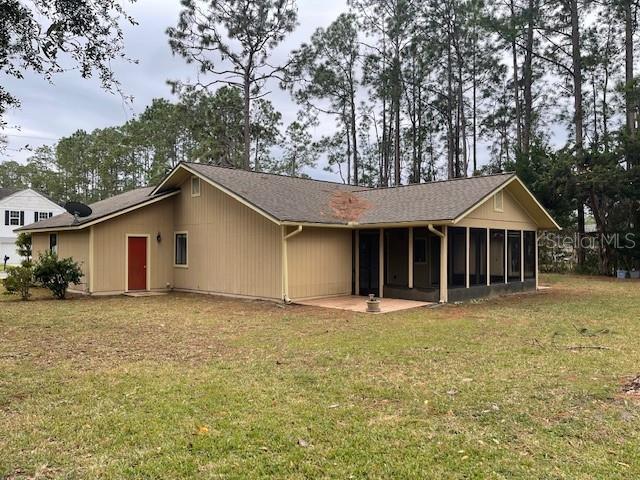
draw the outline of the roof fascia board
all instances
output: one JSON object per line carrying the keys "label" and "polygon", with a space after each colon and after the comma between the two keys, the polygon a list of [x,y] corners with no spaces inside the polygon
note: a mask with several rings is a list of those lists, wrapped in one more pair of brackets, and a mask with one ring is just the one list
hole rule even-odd
{"label": "roof fascia board", "polygon": [[174,196],[180,193],[180,191],[175,191],[127,208],[82,224],[72,226],[58,227],[51,227],[23,229],[19,229],[13,230],[28,233],[41,233],[61,231],[67,231],[80,230],[85,228],[117,217],[131,212],[138,209],[155,203]]}
{"label": "roof fascia board", "polygon": [[295,221],[283,221],[281,225],[288,226],[297,226],[310,227],[327,228],[350,229],[366,229],[389,228],[420,227],[427,227],[428,224],[443,225],[452,224],[452,220],[448,219],[446,220],[432,220],[385,223],[350,223],[346,224],[324,223],[297,222]]}
{"label": "roof fascia board", "polygon": [[[176,168],[181,167],[188,172],[202,179],[210,185],[228,195],[247,207],[263,216],[277,225],[282,225],[281,221],[267,212],[261,209],[241,196],[229,189],[210,179],[204,175],[194,170],[183,164],[179,164]],[[165,181],[177,171],[176,170],[170,174]],[[295,224],[299,226],[299,223]]]}
{"label": "roof fascia board", "polygon": [[515,177],[520,185],[525,191],[534,201],[544,214],[550,221],[558,230],[562,230],[562,228],[553,218],[544,207],[531,192],[523,182],[517,177]]}

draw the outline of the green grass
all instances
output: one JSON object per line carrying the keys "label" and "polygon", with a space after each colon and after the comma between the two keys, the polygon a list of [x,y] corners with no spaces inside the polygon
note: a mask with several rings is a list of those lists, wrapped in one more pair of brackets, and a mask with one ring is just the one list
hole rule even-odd
{"label": "green grass", "polygon": [[[0,478],[463,478],[628,479],[640,476],[640,402],[621,393],[622,382],[640,373],[640,283],[571,276],[544,277],[554,288],[541,293],[378,316],[184,294],[142,298],[121,297],[54,301],[41,291],[28,303],[0,295]],[[576,346],[599,346],[607,349],[570,349]]]}

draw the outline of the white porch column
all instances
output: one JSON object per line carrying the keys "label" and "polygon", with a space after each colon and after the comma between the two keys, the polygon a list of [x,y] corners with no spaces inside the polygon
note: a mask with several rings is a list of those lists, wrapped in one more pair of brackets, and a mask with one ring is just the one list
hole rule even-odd
{"label": "white porch column", "polygon": [[465,248],[466,252],[465,259],[466,264],[465,265],[465,284],[466,288],[470,288],[470,227],[466,227],[465,234]]}
{"label": "white porch column", "polygon": [[385,267],[384,250],[384,229],[381,228],[379,231],[379,298],[383,298],[384,276]]}
{"label": "white porch column", "polygon": [[441,250],[440,261],[440,303],[444,303],[448,302],[448,261],[447,263],[448,255],[447,251],[448,243],[448,229],[446,225],[442,227],[443,231],[442,230],[443,235],[440,239]]}
{"label": "white porch column", "polygon": [[491,275],[490,268],[491,270],[490,262],[491,264],[490,243],[490,230],[488,227],[486,230],[486,284],[489,285],[491,284]]}
{"label": "white porch column", "polygon": [[409,226],[408,239],[408,288],[412,289],[414,286],[414,264],[413,260],[414,256],[414,228]]}
{"label": "white porch column", "polygon": [[521,257],[520,260],[521,282],[524,282],[524,232],[522,229],[520,232],[520,253]]}
{"label": "white porch column", "polygon": [[355,246],[354,250],[355,260],[354,258],[355,263],[355,267],[354,278],[355,276],[354,285],[354,291],[355,295],[360,295],[360,262],[359,249],[360,243],[359,234],[359,230],[355,230]]}
{"label": "white porch column", "polygon": [[538,239],[538,231],[535,231],[535,280],[536,290],[538,289],[539,285],[539,261],[538,254],[539,256]]}
{"label": "white porch column", "polygon": [[505,229],[504,232],[504,284],[508,283],[508,229]]}

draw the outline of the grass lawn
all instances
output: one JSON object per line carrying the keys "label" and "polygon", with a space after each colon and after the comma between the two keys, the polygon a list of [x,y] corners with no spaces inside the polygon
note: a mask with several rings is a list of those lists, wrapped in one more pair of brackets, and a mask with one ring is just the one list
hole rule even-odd
{"label": "grass lawn", "polygon": [[28,303],[0,295],[0,478],[464,478],[627,479],[640,477],[640,399],[622,394],[621,384],[640,373],[640,282],[568,276],[544,277],[554,288],[540,293],[375,316],[337,311],[183,294],[141,298],[119,297],[54,301],[41,291]]}

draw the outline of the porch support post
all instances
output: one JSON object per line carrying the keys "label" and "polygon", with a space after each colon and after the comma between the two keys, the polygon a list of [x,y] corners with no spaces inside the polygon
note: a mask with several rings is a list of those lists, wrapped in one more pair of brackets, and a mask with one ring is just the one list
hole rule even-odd
{"label": "porch support post", "polygon": [[442,230],[443,235],[440,239],[441,250],[440,263],[440,303],[448,303],[448,254],[447,250],[448,246],[448,229],[446,225],[442,226]]}
{"label": "porch support post", "polygon": [[536,229],[535,234],[535,282],[536,290],[538,290],[539,284],[539,259],[538,254],[539,256],[538,237],[538,232]]}
{"label": "porch support post", "polygon": [[504,284],[508,283],[508,229],[505,229],[504,232]]}
{"label": "porch support post", "polygon": [[414,288],[414,261],[413,263],[414,253],[413,249],[414,247],[414,228],[409,226],[408,237],[408,288]]}
{"label": "porch support post", "polygon": [[360,295],[360,258],[359,251],[360,243],[359,234],[359,230],[355,230],[355,246],[354,251],[355,259],[355,267],[354,278],[355,276],[354,285],[354,292],[356,296]]}
{"label": "porch support post", "polygon": [[465,265],[465,287],[470,289],[470,228],[466,226],[465,233],[465,248],[466,252],[465,259],[466,264]]}
{"label": "porch support post", "polygon": [[384,230],[382,227],[379,231],[379,298],[383,298],[384,276],[385,269],[384,248]]}
{"label": "porch support post", "polygon": [[490,236],[490,230],[488,227],[486,230],[486,284],[489,286],[491,283],[491,274],[490,270],[491,266],[490,241],[491,237]]}
{"label": "porch support post", "polygon": [[522,229],[520,232],[520,264],[521,282],[524,282],[524,232]]}

